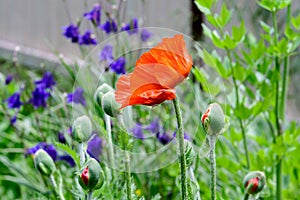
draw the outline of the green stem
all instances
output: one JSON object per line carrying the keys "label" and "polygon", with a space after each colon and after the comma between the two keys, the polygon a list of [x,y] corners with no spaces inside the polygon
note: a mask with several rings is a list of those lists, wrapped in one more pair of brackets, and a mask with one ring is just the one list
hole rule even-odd
{"label": "green stem", "polygon": [[178,133],[179,131],[178,138],[179,142],[180,158],[181,178],[181,186],[182,200],[188,199],[187,198],[187,188],[186,169],[186,160],[185,155],[184,140],[184,136],[183,123],[182,116],[180,108],[179,101],[176,96],[176,98],[173,101],[174,106],[177,120],[178,128]]}
{"label": "green stem", "polygon": [[[276,168],[276,198],[277,200],[281,200],[282,198],[282,158],[277,155],[276,157],[277,161]],[[281,136],[282,134],[282,128],[280,122],[280,115],[279,110],[280,112],[279,97],[280,90],[279,85],[279,76],[276,81],[276,86],[275,105],[275,115],[277,134],[277,138]],[[276,11],[274,11],[273,13],[272,11],[272,16],[274,31],[274,45],[276,46],[278,43],[278,32],[276,15]],[[278,56],[276,56],[275,59],[275,73],[279,75],[280,73],[280,65]]]}
{"label": "green stem", "polygon": [[[126,147],[125,148],[125,163],[124,161],[125,169],[125,175],[126,183],[127,199],[130,200],[132,199],[131,182],[131,176],[130,161],[130,157]],[[126,130],[124,120],[122,115],[119,115],[118,118],[118,120],[122,128],[122,129]]]}
{"label": "green stem", "polygon": [[188,170],[190,177],[191,180],[195,183],[197,191],[196,194],[197,199],[196,197],[197,200],[201,200],[200,191],[200,187],[195,177],[194,172],[191,166]]}
{"label": "green stem", "polygon": [[250,195],[247,193],[245,193],[244,198],[244,200],[248,200]]}
{"label": "green stem", "polygon": [[78,145],[78,149],[80,158],[80,164],[81,166],[79,167],[83,166],[83,165],[85,161],[85,155],[84,150],[83,143],[79,143]]}
{"label": "green stem", "polygon": [[210,152],[210,161],[211,179],[210,187],[211,193],[211,200],[216,200],[216,161],[215,150],[215,146],[216,136],[215,135],[211,135],[209,136]]}
{"label": "green stem", "polygon": [[112,140],[111,131],[111,123],[110,116],[109,116],[105,114],[104,114],[106,130],[107,134],[108,143],[108,147],[109,163],[111,167],[111,177],[113,181],[114,177],[114,171],[115,167],[114,162],[114,152]]}
{"label": "green stem", "polygon": [[[245,154],[247,165],[247,169],[250,169],[250,161],[248,149],[247,142],[247,138],[243,122],[241,118],[239,116],[238,119],[239,123],[243,138],[243,143]],[[239,93],[238,86],[236,80],[234,76],[234,68],[233,68],[231,55],[229,49],[226,48],[226,52],[229,59],[230,64],[231,68],[232,78],[234,86],[235,91],[236,103],[236,107],[237,109],[240,105],[239,98]]]}
{"label": "green stem", "polygon": [[92,200],[92,193],[94,192],[91,191],[88,193],[87,200]]}
{"label": "green stem", "polygon": [[55,194],[60,198],[58,199],[65,200],[64,196],[63,195],[61,190],[59,188],[58,190],[57,184],[53,175],[52,173],[50,176],[50,179],[55,192]]}

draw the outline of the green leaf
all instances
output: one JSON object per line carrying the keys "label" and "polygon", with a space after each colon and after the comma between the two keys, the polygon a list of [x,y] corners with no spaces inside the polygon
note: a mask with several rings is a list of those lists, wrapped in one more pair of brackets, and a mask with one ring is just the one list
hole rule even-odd
{"label": "green leaf", "polygon": [[55,142],[55,146],[60,149],[64,151],[70,155],[73,159],[78,167],[80,167],[80,159],[79,157],[73,149],[71,149],[71,147],[66,144],[58,143],[60,142]]}
{"label": "green leaf", "polygon": [[238,64],[237,63],[234,67],[234,73],[233,75],[237,80],[244,81],[246,77],[246,71],[245,73],[246,69],[244,68],[242,68],[244,67]]}
{"label": "green leaf", "polygon": [[230,20],[232,16],[232,11],[227,9],[226,5],[227,4],[223,3],[221,11],[217,21],[218,21],[220,26],[222,27],[220,28],[224,28],[227,25]]}
{"label": "green leaf", "polygon": [[233,49],[236,48],[237,44],[226,32],[225,37],[223,41],[224,45],[225,46],[229,49]]}
{"label": "green leaf", "polygon": [[212,41],[215,46],[222,49],[225,49],[224,43],[216,31],[213,31],[212,37]]}
{"label": "green leaf", "polygon": [[215,1],[216,0],[196,0],[194,1],[199,10],[205,14],[205,15],[210,14],[211,14],[210,10],[213,5],[214,5]]}
{"label": "green leaf", "polygon": [[291,3],[291,0],[262,0],[258,1],[258,4],[265,9],[272,12],[275,12],[286,7],[287,6]]}
{"label": "green leaf", "polygon": [[264,31],[269,34],[272,34],[274,31],[273,27],[270,27],[269,25],[262,21],[260,21],[260,24]]}
{"label": "green leaf", "polygon": [[300,29],[300,15],[298,15],[298,16],[294,18],[293,16],[292,20],[292,24],[296,29]]}
{"label": "green leaf", "polygon": [[242,21],[239,27],[233,26],[232,31],[232,37],[234,41],[235,39],[235,42],[239,43],[243,41],[245,37],[246,33],[246,29],[244,21]]}

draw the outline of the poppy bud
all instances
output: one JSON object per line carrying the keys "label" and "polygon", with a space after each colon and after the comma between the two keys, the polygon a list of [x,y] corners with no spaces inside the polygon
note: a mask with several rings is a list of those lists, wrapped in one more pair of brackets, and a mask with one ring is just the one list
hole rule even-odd
{"label": "poppy bud", "polygon": [[96,187],[99,181],[101,172],[102,171],[100,166],[98,162],[93,158],[92,158],[90,159],[89,159],[82,169],[78,178],[79,183],[83,189],[88,190],[90,191]]}
{"label": "poppy bud", "polygon": [[102,100],[102,108],[106,114],[112,117],[115,117],[120,114],[120,110],[118,109],[122,106],[120,104],[115,101],[115,95],[113,91],[110,91],[103,95]]}
{"label": "poppy bud", "polygon": [[113,91],[113,88],[107,84],[105,83],[101,85],[97,88],[97,89],[94,95],[94,100],[101,108],[102,106],[102,99],[103,95],[110,91]]}
{"label": "poppy bud", "polygon": [[255,194],[261,191],[265,185],[266,181],[266,178],[264,173],[260,171],[254,171],[249,173],[244,177],[243,184],[245,188],[245,193],[250,194]]}
{"label": "poppy bud", "polygon": [[48,176],[52,174],[56,169],[55,165],[52,158],[51,157],[47,152],[42,149],[39,149],[34,155],[34,164],[36,169],[42,174]]}
{"label": "poppy bud", "polygon": [[185,150],[186,162],[186,166],[188,169],[191,165],[192,166],[193,163],[195,159],[196,155],[192,145],[189,141],[186,140],[184,141],[185,145]]}
{"label": "poppy bud", "polygon": [[215,103],[213,103],[209,105],[209,106],[203,115],[202,114],[201,120],[205,130],[208,135],[214,135],[221,134],[222,132],[222,130],[225,126],[225,116],[222,109],[219,104]]}
{"label": "poppy bud", "polygon": [[89,138],[92,132],[92,125],[90,120],[87,116],[83,115],[84,116],[79,117],[74,121],[72,129],[72,133],[75,140],[76,140],[80,143],[82,142],[86,142]]}

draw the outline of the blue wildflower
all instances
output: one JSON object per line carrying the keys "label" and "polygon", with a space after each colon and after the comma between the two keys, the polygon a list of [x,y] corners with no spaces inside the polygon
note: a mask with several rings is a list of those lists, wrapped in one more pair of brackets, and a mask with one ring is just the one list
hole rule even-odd
{"label": "blue wildflower", "polygon": [[67,96],[67,102],[69,103],[73,103],[71,102],[78,104],[82,104],[84,107],[86,104],[86,103],[85,99],[83,95],[84,91],[83,88],[78,87],[73,93],[69,93]]}
{"label": "blue wildflower", "polygon": [[88,30],[81,36],[80,36],[79,40],[79,44],[82,45],[96,45],[97,43],[97,41],[95,35],[93,34],[92,33],[90,30]]}
{"label": "blue wildflower", "polygon": [[72,24],[71,24],[68,26],[64,27],[64,31],[63,34],[66,38],[70,38],[72,42],[73,43],[77,43],[79,41],[79,37],[80,33],[79,34],[79,29],[76,25]]}
{"label": "blue wildflower", "polygon": [[133,18],[130,22],[130,23],[124,25],[121,29],[121,31],[127,31],[127,32],[129,35],[134,34],[138,32],[138,20],[137,18]]}
{"label": "blue wildflower", "polygon": [[102,144],[103,142],[101,138],[96,134],[93,134],[95,135],[91,137],[93,137],[88,143],[87,149],[87,153],[92,157],[99,161],[99,157],[102,151],[103,144]]}
{"label": "blue wildflower", "polygon": [[44,150],[51,156],[54,161],[56,161],[57,157],[57,152],[55,148],[52,144],[48,144],[44,142],[41,142],[37,144],[37,145],[26,150],[25,154],[26,156],[29,155],[34,155],[39,149],[43,149]]}
{"label": "blue wildflower", "polygon": [[13,79],[13,75],[10,74],[6,76],[5,83],[7,85],[9,85]]}
{"label": "blue wildflower", "polygon": [[[184,133],[184,138],[185,140],[189,140],[190,142],[191,139],[189,135],[185,132]],[[173,136],[174,137],[176,137],[176,131],[174,131]]]}
{"label": "blue wildflower", "polygon": [[16,115],[14,115],[10,120],[10,124],[12,125],[16,123],[17,119]]}
{"label": "blue wildflower", "polygon": [[144,139],[143,127],[141,127],[143,126],[139,123],[138,122],[132,130],[133,136],[140,139]]}
{"label": "blue wildflower", "polygon": [[11,109],[16,108],[21,108],[19,107],[23,104],[22,103],[20,100],[20,92],[15,92],[15,93],[11,95],[8,99],[5,100],[6,103],[7,101],[8,107],[9,108]]}
{"label": "blue wildflower", "polygon": [[113,62],[112,62],[110,66],[111,70],[115,72],[117,74],[125,74],[126,72],[126,67],[125,69],[126,61],[124,57],[121,57],[119,58]]}
{"label": "blue wildflower", "polygon": [[99,4],[95,4],[93,8],[90,12],[84,13],[83,17],[84,16],[87,19],[91,21],[92,21],[92,22],[95,26],[99,26],[100,25],[101,15],[101,8]]}
{"label": "blue wildflower", "polygon": [[36,87],[34,91],[32,93],[32,97],[29,102],[33,104],[32,105],[36,108],[41,107],[45,107],[47,106],[47,102],[48,98],[50,95],[48,91],[43,87]]}
{"label": "blue wildflower", "polygon": [[159,123],[159,119],[157,118],[155,118],[149,125],[145,127],[145,130],[147,130],[154,134],[156,134],[162,130],[162,128]]}
{"label": "blue wildflower", "polygon": [[47,71],[47,73],[46,71],[42,79],[39,80],[34,82],[35,83],[37,87],[39,87],[47,89],[52,89],[52,86],[56,85],[56,81],[55,83],[54,78],[51,72]]}
{"label": "blue wildflower", "polygon": [[144,27],[141,32],[141,35],[140,36],[142,41],[145,42],[150,38],[153,34],[146,29]]}
{"label": "blue wildflower", "polygon": [[65,155],[59,156],[57,160],[59,160],[67,162],[70,166],[70,167],[74,167],[75,166],[75,162],[71,156],[67,154]]}
{"label": "blue wildflower", "polygon": [[100,54],[100,59],[98,60],[102,61],[106,61],[109,66],[113,61],[114,60],[113,53],[113,46],[108,44],[104,46]]}
{"label": "blue wildflower", "polygon": [[59,132],[58,135],[58,140],[60,143],[64,143],[65,145],[66,141],[66,138],[65,138],[63,133]]}
{"label": "blue wildflower", "polygon": [[158,132],[156,135],[157,139],[164,145],[168,144],[174,137],[175,136],[170,135],[166,132]]}
{"label": "blue wildflower", "polygon": [[101,29],[103,30],[108,34],[112,32],[117,32],[118,30],[116,22],[112,19],[113,20],[108,20],[103,24],[101,25]]}

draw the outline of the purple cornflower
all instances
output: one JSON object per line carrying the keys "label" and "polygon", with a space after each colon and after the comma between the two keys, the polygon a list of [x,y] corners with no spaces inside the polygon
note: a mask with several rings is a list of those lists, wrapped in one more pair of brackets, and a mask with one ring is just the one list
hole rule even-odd
{"label": "purple cornflower", "polygon": [[141,35],[140,36],[142,41],[145,42],[150,38],[153,34],[146,29],[144,27],[141,32]]}
{"label": "purple cornflower", "polygon": [[36,87],[34,91],[32,93],[32,97],[29,102],[36,108],[41,107],[45,107],[47,106],[47,102],[48,98],[50,95],[48,91],[43,87]]}
{"label": "purple cornflower", "polygon": [[117,74],[125,74],[126,72],[126,67],[125,69],[126,61],[124,57],[121,57],[119,58],[113,62],[112,62],[110,66],[111,70],[115,72]]}
{"label": "purple cornflower", "polygon": [[144,139],[143,127],[141,127],[143,126],[139,123],[138,122],[132,130],[133,136],[140,139]]}
{"label": "purple cornflower", "polygon": [[80,33],[79,34],[79,29],[76,25],[72,24],[68,25],[70,26],[63,27],[64,31],[63,34],[66,38],[70,38],[72,42],[72,43],[76,43],[78,42]]}
{"label": "purple cornflower", "polygon": [[87,153],[92,157],[99,161],[99,157],[102,151],[103,144],[102,144],[103,142],[101,138],[96,134],[93,134],[95,135],[91,137],[93,137],[88,143],[87,149]]}
{"label": "purple cornflower", "polygon": [[159,119],[157,118],[155,118],[149,125],[145,127],[145,130],[147,130],[154,134],[156,134],[161,131],[162,128],[159,123]]}
{"label": "purple cornflower", "polygon": [[133,18],[130,22],[130,23],[125,24],[121,29],[121,31],[127,31],[127,32],[129,35],[134,34],[138,32],[138,20],[137,18]]}
{"label": "purple cornflower", "polygon": [[65,138],[63,133],[59,132],[58,135],[58,140],[60,143],[64,143],[65,145],[66,141],[66,138]]}
{"label": "purple cornflower", "polygon": [[163,133],[158,132],[156,135],[157,139],[164,145],[168,144],[174,137],[175,136],[170,135],[166,132],[161,132]]}
{"label": "purple cornflower", "polygon": [[97,43],[97,41],[94,34],[91,34],[93,33],[89,30],[88,30],[81,36],[80,36],[79,40],[79,44],[82,45],[96,45]]}
{"label": "purple cornflower", "polygon": [[106,61],[109,66],[113,61],[114,60],[113,53],[113,46],[108,44],[104,46],[100,54],[100,59],[98,60],[102,61]]}
{"label": "purple cornflower", "polygon": [[5,83],[7,85],[9,85],[13,79],[13,75],[10,74],[6,76]]}
{"label": "purple cornflower", "polygon": [[[191,139],[189,135],[185,132],[184,133],[184,138],[185,140],[189,140],[190,142]],[[174,131],[173,136],[174,137],[176,137],[176,133],[178,132]]]}
{"label": "purple cornflower", "polygon": [[9,108],[11,109],[16,108],[21,108],[19,107],[23,104],[22,103],[20,100],[20,92],[15,92],[15,93],[11,95],[8,99],[5,100],[6,103],[7,101],[8,107]]}
{"label": "purple cornflower", "polygon": [[54,161],[56,161],[57,157],[57,152],[55,148],[52,144],[48,144],[44,142],[41,142],[37,144],[37,145],[26,150],[25,154],[26,156],[29,155],[34,155],[39,149],[43,149],[44,150],[51,156]]}
{"label": "purple cornflower", "polygon": [[84,107],[86,104],[86,103],[85,99],[83,95],[84,91],[83,88],[78,87],[73,93],[69,93],[67,96],[67,102],[69,103],[73,103],[71,102],[78,104],[82,104]]}
{"label": "purple cornflower", "polygon": [[17,121],[17,118],[15,114],[10,120],[10,124],[12,125],[16,123],[15,122]]}
{"label": "purple cornflower", "polygon": [[103,30],[108,34],[112,32],[117,32],[118,30],[116,22],[112,19],[113,20],[108,20],[103,24],[101,25],[101,29]]}
{"label": "purple cornflower", "polygon": [[83,17],[84,16],[87,19],[91,21],[95,26],[99,26],[100,25],[101,15],[101,6],[99,4],[95,4],[93,8],[90,12],[84,13]]}
{"label": "purple cornflower", "polygon": [[59,156],[57,160],[59,160],[67,162],[70,166],[70,167],[74,167],[75,166],[75,162],[71,156],[67,154],[65,155]]}
{"label": "purple cornflower", "polygon": [[37,87],[39,87],[47,89],[52,89],[52,86],[56,85],[56,81],[55,83],[54,78],[51,72],[48,71],[44,74],[43,78],[34,82],[35,83]]}

